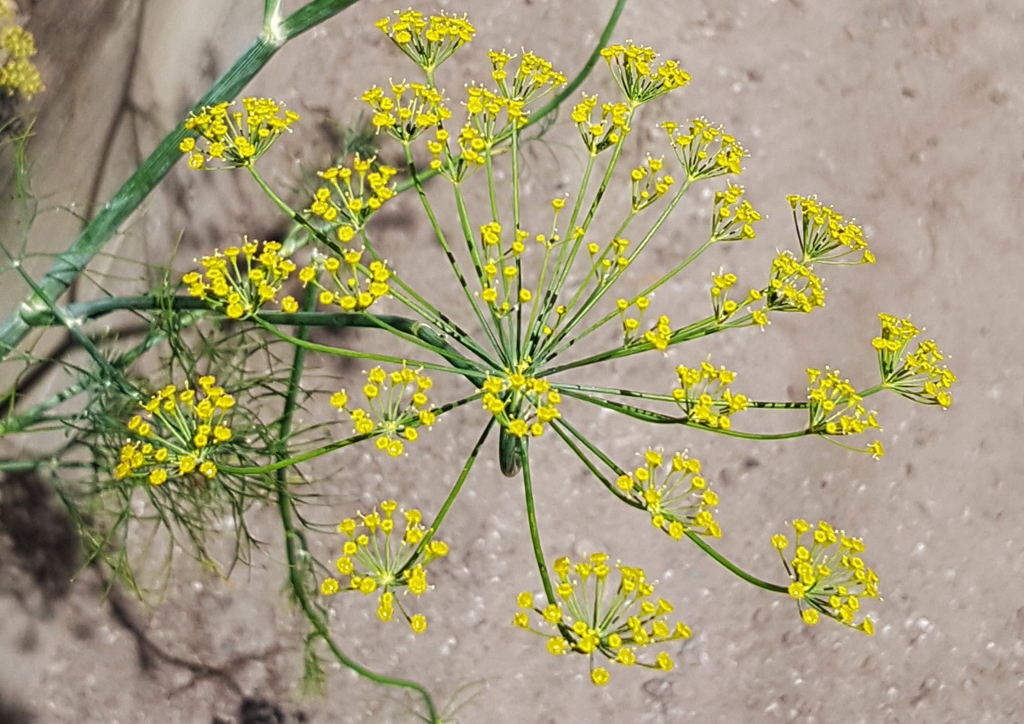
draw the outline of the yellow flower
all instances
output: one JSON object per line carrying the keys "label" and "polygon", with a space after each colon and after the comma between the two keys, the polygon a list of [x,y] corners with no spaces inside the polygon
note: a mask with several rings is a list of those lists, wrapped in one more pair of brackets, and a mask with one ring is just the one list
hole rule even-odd
{"label": "yellow flower", "polygon": [[875,258],[868,248],[861,229],[857,224],[848,221],[830,207],[819,204],[815,197],[801,197],[792,195],[788,198],[794,213],[802,254],[802,263],[809,265],[814,263],[838,264],[874,263]]}
{"label": "yellow flower", "polygon": [[414,596],[421,596],[429,590],[425,569],[435,560],[447,554],[447,545],[439,540],[432,540],[426,545],[421,544],[427,531],[423,525],[421,512],[415,509],[403,511],[405,522],[404,531],[396,529],[395,517],[399,510],[396,501],[386,500],[380,503],[380,513],[376,509],[367,514],[358,514],[359,522],[351,518],[340,522],[337,530],[348,539],[342,544],[342,554],[336,561],[335,566],[340,576],[347,577],[347,583],[337,583],[369,595],[379,592],[378,617],[381,621],[391,621],[396,603],[399,612],[410,624],[415,633],[422,633],[426,628],[426,619],[420,614],[410,616],[403,605],[395,597],[395,593],[403,589]]}
{"label": "yellow flower", "polygon": [[[654,585],[647,582],[644,570],[616,564],[620,575],[617,587],[605,583],[611,572],[607,554],[597,553],[574,564],[567,558],[557,558],[552,567],[558,578],[557,591],[564,603],[548,605],[542,613],[538,625],[553,632],[549,634],[530,627],[532,596],[529,592],[521,593],[517,599],[520,607],[528,610],[516,613],[513,623],[518,627],[541,633],[548,638],[547,650],[556,656],[571,652],[586,656],[591,660],[593,681],[597,685],[604,685],[608,679],[607,669],[592,666],[597,655],[620,665],[629,666],[638,662],[637,653],[648,646],[665,643],[690,636],[689,628],[680,622],[673,629],[665,621],[666,615],[672,611],[672,605],[663,599],[654,597]],[[654,661],[643,665],[669,671],[672,667],[671,658],[663,652]]]}
{"label": "yellow flower", "polygon": [[373,368],[367,374],[367,383],[361,388],[368,404],[368,410],[360,408],[348,410],[349,396],[343,391],[335,392],[330,399],[330,404],[340,411],[346,412],[352,421],[356,435],[376,435],[375,447],[393,458],[404,454],[404,441],[409,443],[416,442],[419,438],[418,426],[430,427],[437,417],[428,407],[429,401],[426,391],[432,387],[432,380],[420,371],[404,367],[388,375],[381,366]]}
{"label": "yellow flower", "polygon": [[199,390],[188,387],[179,391],[175,385],[168,385],[140,406],[144,412],[132,416],[124,426],[129,439],[121,446],[113,473],[116,480],[143,477],[151,486],[159,486],[197,471],[209,479],[217,475],[217,466],[211,458],[233,439],[228,417],[228,409],[234,406],[234,399],[217,386],[213,376],[198,379]]}
{"label": "yellow flower", "polygon": [[[231,319],[241,319],[256,314],[264,305],[273,300],[296,267],[293,262],[280,256],[281,244],[275,241],[265,241],[260,249],[259,243],[244,237],[246,253],[243,260],[239,261],[239,248],[231,247],[222,254],[219,250],[201,259],[200,263],[205,271],[201,274],[195,270],[182,276],[182,283],[187,285],[190,296],[205,300],[211,308],[221,311]],[[290,296],[281,301],[285,312],[293,312],[298,310],[297,302]]]}
{"label": "yellow flower", "polygon": [[[356,153],[351,167],[345,166],[332,167],[317,173],[327,183],[316,191],[308,211],[334,229],[336,237],[344,244],[348,244],[364,228],[370,217],[395,195],[395,186],[392,180],[398,170],[389,166],[377,164],[375,157],[364,159]],[[327,260],[327,270],[333,272],[338,270],[338,260]],[[345,259],[351,268],[359,262],[357,256],[355,260]]]}
{"label": "yellow flower", "polygon": [[947,409],[952,403],[951,388],[957,377],[944,365],[939,365],[945,358],[933,340],[920,341],[914,354],[907,354],[908,345],[919,334],[919,330],[912,324],[909,318],[903,319],[880,313],[882,333],[871,342],[878,354],[879,366],[884,386],[915,402],[938,405]]}
{"label": "yellow flower", "polygon": [[[791,598],[796,599],[802,620],[809,626],[815,625],[823,614],[849,627],[859,629],[870,635],[873,631],[873,624],[867,617],[857,624],[855,617],[860,608],[860,598],[879,598],[878,577],[873,570],[867,567],[860,556],[864,549],[861,539],[847,537],[843,531],[837,531],[825,521],[820,521],[814,529],[805,520],[797,519],[792,522],[796,535],[793,558],[788,560],[785,553],[789,541],[781,534],[773,535],[772,542],[792,580],[787,590]],[[811,539],[803,543],[803,538],[809,534]]]}
{"label": "yellow flower", "polygon": [[685,453],[675,453],[667,463],[660,452],[649,449],[644,456],[644,464],[636,468],[632,474],[623,474],[616,483],[617,487],[642,507],[647,510],[655,527],[663,530],[676,540],[680,540],[687,531],[716,538],[721,536],[721,529],[711,511],[718,505],[718,496],[708,488],[708,482],[700,475],[701,463]]}
{"label": "yellow flower", "polygon": [[[194,144],[182,144],[178,147],[183,153],[190,154],[189,164],[192,169],[249,167],[264,154],[283,133],[290,130],[290,126],[299,119],[298,113],[284,110],[283,105],[269,99],[249,97],[241,100],[244,112],[229,112],[234,103],[225,102],[212,106],[203,106],[198,113],[191,114],[184,124],[185,130],[195,134],[205,140],[207,149],[201,150]],[[208,162],[217,162],[211,167]]]}
{"label": "yellow flower", "polygon": [[650,101],[675,89],[683,87],[689,83],[690,75],[681,69],[676,61],[668,60],[657,66],[653,65],[658,55],[649,47],[637,46],[627,41],[626,45],[611,45],[601,50],[601,56],[607,61],[617,84],[628,102],[634,107]]}
{"label": "yellow flower", "polygon": [[476,30],[465,17],[461,18],[447,15],[443,12],[437,15],[425,16],[420,12],[410,9],[403,12],[396,11],[397,21],[393,21],[387,17],[381,19],[375,24],[401,51],[428,73],[431,73],[461,47],[472,40]]}

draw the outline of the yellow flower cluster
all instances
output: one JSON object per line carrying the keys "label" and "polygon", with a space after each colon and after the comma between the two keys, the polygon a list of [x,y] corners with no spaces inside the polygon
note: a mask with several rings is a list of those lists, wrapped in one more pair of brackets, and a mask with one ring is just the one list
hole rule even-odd
{"label": "yellow flower cluster", "polygon": [[571,117],[577,128],[586,147],[591,155],[595,156],[602,151],[619,143],[629,132],[630,107],[625,103],[602,103],[600,120],[596,120],[593,115],[597,105],[597,95],[589,96],[584,92],[583,100],[572,109]]}
{"label": "yellow flower cluster", "polygon": [[727,430],[731,428],[731,414],[748,409],[749,399],[741,393],[734,394],[728,387],[736,378],[736,373],[728,370],[723,366],[717,369],[706,360],[697,368],[691,368],[681,365],[676,368],[679,386],[672,391],[673,398],[686,415],[686,421],[711,428]]}
{"label": "yellow flower cluster", "polygon": [[234,398],[217,385],[214,376],[205,376],[198,379],[199,391],[187,386],[179,391],[175,385],[168,385],[143,405],[146,414],[134,415],[126,425],[131,438],[121,448],[119,461],[114,471],[114,478],[118,480],[144,475],[151,485],[160,485],[171,479],[198,472],[207,478],[215,478],[218,468],[212,459],[218,447],[232,439],[232,432],[226,417],[235,404]]}
{"label": "yellow flower cluster", "polygon": [[676,180],[670,175],[659,176],[655,175],[663,168],[663,160],[653,158],[648,155],[646,163],[635,168],[631,171],[632,193],[632,207],[634,213],[638,213],[655,202],[667,193]]}
{"label": "yellow flower cluster", "polygon": [[36,55],[36,46],[33,34],[16,24],[13,10],[5,0],[0,0],[0,24],[5,25],[0,32],[0,56],[3,60],[0,66],[0,88],[4,88],[9,96],[17,92],[28,100],[45,89],[38,70],[29,59]]}
{"label": "yellow flower cluster", "polygon": [[[467,106],[468,120],[463,132],[471,143],[476,137],[473,133],[474,130],[489,149],[499,136],[512,124],[521,127],[528,121],[524,101],[517,99],[510,99],[485,88],[471,85],[467,90]],[[506,111],[503,119],[501,111]]]}
{"label": "yellow flower cluster", "polygon": [[780,251],[772,262],[769,287],[765,292],[765,309],[774,311],[810,313],[816,307],[824,307],[824,287],[821,280],[813,271],[812,267],[797,261],[789,251]]}
{"label": "yellow flower cluster", "polygon": [[742,186],[734,185],[730,182],[725,191],[716,191],[714,205],[711,238],[716,242],[728,242],[755,238],[756,234],[753,225],[761,220],[761,216],[748,201],[742,198],[744,191]]}
{"label": "yellow flower cluster", "polygon": [[683,87],[690,82],[690,75],[680,68],[676,61],[668,60],[656,67],[652,67],[658,56],[650,47],[637,46],[629,41],[624,45],[618,44],[602,49],[601,55],[607,62],[614,78],[621,91],[633,108],[662,96],[672,90]]}
{"label": "yellow flower cluster", "polygon": [[[192,170],[249,167],[273,145],[273,143],[299,119],[298,113],[284,110],[283,105],[271,99],[250,97],[241,99],[245,112],[229,112],[234,103],[223,102],[214,106],[204,106],[198,114],[191,114],[184,124],[185,129],[194,133],[206,141],[206,149],[200,149],[194,136],[187,136],[178,146],[182,153],[189,155],[188,165]],[[217,166],[208,166],[212,162],[217,162]]]}
{"label": "yellow flower cluster", "polygon": [[653,526],[662,530],[676,540],[680,540],[687,531],[716,538],[721,537],[721,528],[713,516],[712,509],[718,505],[718,495],[710,489],[708,482],[700,475],[701,465],[698,460],[678,452],[673,455],[666,472],[662,473],[664,462],[663,454],[650,448],[644,455],[644,462],[630,474],[622,474],[615,483],[620,490],[642,505],[650,513]]}
{"label": "yellow flower cluster", "polygon": [[385,452],[392,457],[398,457],[404,454],[404,444],[418,440],[418,426],[431,427],[436,419],[436,415],[429,407],[427,392],[434,384],[430,378],[404,366],[387,374],[382,367],[374,367],[367,374],[367,382],[361,390],[367,401],[367,409],[360,408],[348,409],[349,398],[344,390],[334,393],[329,400],[331,405],[348,413],[353,423],[356,434],[376,438],[375,443],[377,449]]}
{"label": "yellow flower cluster", "polygon": [[957,377],[944,365],[938,365],[945,358],[933,340],[922,340],[913,354],[905,354],[908,344],[919,334],[919,330],[912,324],[909,318],[902,319],[880,312],[882,330],[881,336],[874,338],[872,343],[878,354],[880,370],[884,386],[913,401],[925,404],[936,404],[947,409],[952,403],[951,388]]}
{"label": "yellow flower cluster", "polygon": [[443,14],[426,16],[419,12],[410,9],[403,12],[396,11],[397,21],[392,22],[389,17],[382,18],[375,24],[402,52],[425,71],[430,74],[461,47],[471,41],[475,33],[475,28],[464,16],[460,18]]}
{"label": "yellow flower cluster", "polygon": [[715,320],[720,324],[725,322],[738,310],[740,305],[734,300],[729,299],[729,293],[731,288],[736,285],[738,279],[735,274],[720,269],[719,273],[712,275],[712,284],[710,292]]}
{"label": "yellow flower cluster", "polygon": [[506,65],[514,57],[502,52],[490,51],[489,56],[493,66],[492,77],[498,82],[498,93],[479,86],[468,86],[466,104],[468,119],[460,131],[457,139],[458,153],[454,155],[449,147],[450,133],[438,123],[434,138],[426,143],[432,157],[430,166],[456,184],[460,183],[469,173],[484,164],[499,138],[511,128],[523,127],[528,121],[527,105],[546,94],[555,86],[566,83],[564,75],[554,70],[549,62],[531,53],[524,53],[518,69],[510,80]]}
{"label": "yellow flower cluster", "polygon": [[669,317],[665,315],[660,315],[656,324],[643,334],[642,341],[649,344],[658,351],[665,352],[671,341],[672,331],[671,323]]}
{"label": "yellow flower cluster", "polygon": [[[515,101],[524,105],[533,102],[552,91],[555,87],[565,85],[567,79],[564,74],[554,70],[550,62],[530,52],[524,52],[518,69],[512,77],[510,84],[506,64],[516,56],[493,50],[488,53],[492,66],[492,77],[497,83],[499,94],[510,101]],[[519,117],[513,117],[510,111],[510,119],[522,124]]]}
{"label": "yellow flower cluster", "polygon": [[526,249],[525,241],[530,235],[525,230],[517,229],[513,239],[505,249],[502,244],[502,225],[496,221],[481,225],[479,248],[482,267],[482,289],[480,295],[484,302],[501,315],[508,314],[516,305],[529,303],[534,297],[529,289],[517,289],[516,279],[519,273],[517,262]]}
{"label": "yellow flower cluster", "polygon": [[[867,247],[867,243],[859,226],[852,222],[847,223],[843,216],[835,212],[832,208],[819,204],[814,197],[787,196],[793,211],[803,256],[803,263],[808,264],[816,262],[826,264],[846,264],[875,263],[875,257]],[[846,259],[852,255],[860,254],[860,259]]]}
{"label": "yellow flower cluster", "polygon": [[[565,556],[554,561],[553,567],[558,577],[556,592],[560,602],[547,604],[543,610],[534,606],[532,593],[525,591],[518,595],[517,602],[521,610],[515,614],[513,624],[547,638],[547,651],[554,655],[577,653],[589,657],[591,668],[591,681],[598,686],[606,685],[611,675],[605,667],[593,665],[596,654],[622,667],[635,665],[666,671],[674,669],[672,657],[662,650],[652,663],[639,660],[636,653],[647,647],[690,638],[691,630],[681,621],[672,626],[666,620],[674,607],[665,599],[654,596],[654,586],[648,582],[644,570],[616,564],[619,574],[618,586],[609,585],[607,580],[611,571],[606,553],[596,553],[574,564]],[[531,628],[529,611],[537,614],[543,630]]]}
{"label": "yellow flower cluster", "polygon": [[[750,289],[745,300],[741,304],[729,298],[730,290],[739,282],[735,274],[720,269],[718,273],[712,275],[712,284],[710,290],[714,317],[717,324],[723,324],[731,320],[741,306],[746,306],[749,313],[749,324],[759,326],[763,329],[769,323],[767,304],[757,309],[747,306],[755,302],[764,300],[767,290]],[[742,320],[733,320],[732,324],[739,326],[745,326]]]}
{"label": "yellow flower cluster", "polygon": [[599,285],[609,285],[630,265],[630,259],[624,254],[630,242],[626,238],[615,236],[603,248],[595,242],[588,243],[587,249],[591,262],[591,271]]}
{"label": "yellow flower cluster", "polygon": [[501,376],[490,376],[484,381],[482,403],[485,409],[489,411],[510,434],[516,437],[538,437],[543,434],[544,427],[562,416],[557,408],[561,401],[561,394],[556,390],[552,389],[547,379],[529,377],[517,371]]}
{"label": "yellow flower cluster", "polygon": [[[815,434],[840,436],[861,434],[870,429],[881,430],[877,421],[875,412],[866,410],[861,403],[862,398],[848,380],[841,379],[838,370],[830,370],[826,367],[824,375],[820,370],[808,368],[809,384],[808,390],[810,423],[809,430]],[[872,454],[876,459],[882,456],[883,450],[880,442],[876,441],[863,450]]]}
{"label": "yellow flower cluster", "polygon": [[486,140],[472,125],[467,123],[463,127],[457,139],[458,153],[453,155],[448,144],[450,133],[441,127],[436,130],[434,140],[427,140],[427,147],[432,156],[430,164],[431,169],[440,172],[454,184],[458,184],[472,172],[486,162],[486,154],[493,144],[493,139]]}
{"label": "yellow flower cluster", "polygon": [[[796,534],[794,557],[788,561],[784,552],[790,544],[784,535],[776,533],[772,540],[792,581],[789,587],[789,595],[797,600],[800,613],[806,625],[815,625],[822,614],[835,619],[846,626],[859,629],[869,635],[874,633],[874,625],[870,618],[864,617],[860,623],[854,622],[862,597],[878,598],[878,577],[874,571],[866,566],[860,555],[865,550],[861,539],[846,537],[843,531],[836,532],[832,526],[822,520],[814,531],[807,521],[799,519],[792,521]],[[811,539],[807,545],[801,542],[802,537],[809,534]]]}
{"label": "yellow flower cluster", "polygon": [[725,133],[721,126],[716,127],[711,125],[704,118],[696,118],[691,121],[688,132],[676,132],[680,126],[673,122],[666,122],[661,125],[666,132],[678,159],[691,182],[724,175],[741,173],[741,160],[747,153],[734,137]]}
{"label": "yellow flower cluster", "polygon": [[[216,249],[213,255],[203,257],[199,262],[205,269],[203,275],[196,271],[187,273],[181,278],[191,296],[208,301],[212,308],[222,312],[231,319],[241,319],[256,314],[266,303],[273,301],[289,276],[296,268],[293,262],[278,255],[282,245],[275,241],[266,241],[260,249],[259,241],[249,241],[247,237],[241,247],[230,246],[222,253]],[[298,306],[294,298],[288,296],[281,300],[282,310],[289,312],[297,311]],[[244,261],[239,264],[240,256]]]}
{"label": "yellow flower cluster", "polygon": [[374,86],[363,94],[361,99],[373,109],[372,123],[378,131],[382,130],[403,144],[407,144],[428,130],[437,126],[451,117],[451,111],[443,103],[444,99],[440,91],[423,83],[391,83],[391,96],[386,95],[382,88]]}
{"label": "yellow flower cluster", "polygon": [[395,196],[395,188],[391,181],[398,169],[382,165],[374,169],[375,158],[363,159],[356,153],[351,168],[343,166],[333,167],[317,173],[330,184],[316,190],[309,212],[334,228],[337,239],[346,245],[364,228],[370,217],[380,209],[383,204]]}
{"label": "yellow flower cluster", "polygon": [[[364,250],[349,249],[342,252],[340,259],[335,257],[314,255],[312,264],[300,270],[299,277],[304,287],[311,283],[320,290],[318,300],[321,305],[337,305],[345,312],[362,312],[372,306],[376,301],[390,292],[388,281],[391,277],[391,273],[385,261],[377,259],[370,262],[367,267],[362,264]],[[321,283],[319,272],[324,270],[333,282],[332,289]]]}
{"label": "yellow flower cluster", "polygon": [[[639,342],[639,331],[644,315],[650,304],[649,298],[645,296],[639,296],[632,303],[622,297],[616,301],[617,312],[620,318],[624,336],[623,345],[628,346]],[[639,312],[638,317],[628,316],[629,311],[634,305]]]}
{"label": "yellow flower cluster", "polygon": [[[337,530],[348,537],[335,564],[339,575],[348,579],[345,590],[358,591],[367,596],[379,592],[377,615],[383,623],[393,619],[395,605],[416,634],[426,631],[427,621],[422,614],[409,614],[394,592],[403,589],[417,597],[429,590],[425,569],[431,562],[448,554],[448,545],[441,541],[427,538],[428,530],[422,525],[422,513],[416,509],[404,510],[405,529],[400,538],[395,533],[395,514],[398,509],[396,501],[384,500],[380,505],[383,516],[375,510],[365,515],[357,513],[359,521],[349,517],[339,524]],[[328,577],[322,581],[320,589],[324,596],[337,594],[344,587],[338,578]]]}
{"label": "yellow flower cluster", "polygon": [[[665,315],[660,315],[656,323],[640,336],[639,331],[644,315],[649,306],[650,300],[645,296],[640,296],[632,303],[622,298],[618,299],[616,303],[617,312],[621,320],[623,332],[623,346],[629,346],[643,343],[650,344],[654,349],[664,352],[671,342],[673,331],[669,317]],[[639,312],[639,317],[628,316],[629,309],[635,306]],[[620,268],[624,268],[628,262],[624,257],[620,257]],[[627,244],[624,240],[618,240]]]}

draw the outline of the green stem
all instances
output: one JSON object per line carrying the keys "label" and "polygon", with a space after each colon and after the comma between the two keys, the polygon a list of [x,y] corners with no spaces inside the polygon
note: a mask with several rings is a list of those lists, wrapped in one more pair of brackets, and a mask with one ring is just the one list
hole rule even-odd
{"label": "green stem", "polygon": [[[574,238],[571,248],[569,242],[573,237],[576,223],[582,208],[583,200],[593,172],[596,156],[591,153],[583,174],[570,219],[560,244],[560,249],[552,270],[551,279],[547,288],[543,290],[543,301],[538,303],[541,309],[539,317],[541,328],[556,306],[560,290],[560,280],[567,253],[573,260],[584,237]],[[540,334],[534,339],[528,354],[535,359],[542,359],[537,350],[544,342],[544,337]],[[560,315],[554,326],[553,332],[558,332],[562,327],[565,317]],[[549,246],[545,255],[545,272],[547,269]],[[542,293],[542,288],[538,285],[538,298]]]}
{"label": "green stem", "polygon": [[[67,250],[57,255],[52,266],[39,283],[38,290],[29,295],[0,325],[0,359],[5,359],[28,334],[30,327],[23,319],[24,314],[44,309],[64,292],[182,156],[179,145],[187,134],[182,123],[169,133],[84,229]],[[197,113],[202,107],[233,100],[286,42],[354,4],[358,0],[313,0],[281,23],[281,35],[261,35],[214,84],[193,109]]]}
{"label": "green stem", "polygon": [[745,581],[757,587],[771,592],[788,594],[788,588],[765,581],[754,576],[741,569],[719,553],[699,535],[688,529],[684,534],[704,552],[721,565],[734,574]]}
{"label": "green stem", "polygon": [[54,302],[44,294],[38,284],[25,272],[20,263],[16,263],[16,267],[23,279],[39,297],[41,302],[54,318],[57,324],[64,327],[79,346],[90,356],[97,366],[106,375],[104,382],[111,384],[130,397],[138,397],[138,391],[129,384],[120,371],[116,370],[96,346],[94,342],[82,332],[80,321],[66,316],[55,306]]}
{"label": "green stem", "polygon": [[[513,235],[519,234],[520,226],[520,174],[518,154],[519,150],[519,134],[515,121],[513,121],[511,138],[512,170],[512,195]],[[516,316],[514,336],[515,358],[516,363],[522,359],[524,347],[523,310],[523,304],[520,300],[519,296],[521,292],[523,278],[521,257],[516,257],[515,263],[517,272],[516,277],[514,304],[516,305]]]}
{"label": "green stem", "polygon": [[[513,359],[506,343],[502,319],[491,304],[484,302],[493,323],[493,330],[485,322],[468,287],[465,287],[465,279],[460,275],[460,280],[464,286],[466,294],[495,351],[501,360],[504,366],[511,366]],[[473,266],[482,290],[487,283],[480,252],[475,241],[467,207],[459,185],[452,185],[461,228]],[[489,180],[489,193],[493,193],[493,183]],[[446,246],[445,251],[451,256],[450,252]],[[488,165],[491,157],[488,155]]]}
{"label": "green stem", "polygon": [[312,0],[282,21],[281,26],[286,40],[290,40],[317,26],[342,11],[355,4],[359,0]]}
{"label": "green stem", "polygon": [[[598,386],[563,383],[553,385],[560,391],[569,390],[592,394],[609,395],[641,399],[654,402],[662,402],[675,403],[675,399],[672,395],[646,392],[621,388],[611,388]],[[751,409],[771,409],[806,410],[810,404],[806,401],[798,402],[758,401],[748,400],[747,407]],[[867,395],[861,394],[862,398]]]}
{"label": "green stem", "polygon": [[[426,322],[438,328],[443,333],[451,337],[486,364],[492,367],[498,366],[497,362],[464,330],[453,320],[435,307],[403,280],[399,274],[392,270],[390,280],[392,286],[391,295],[414,313],[420,315]],[[375,261],[384,261],[369,242],[365,229],[363,229],[365,247]]]}
{"label": "green stem", "polygon": [[[366,434],[356,435],[343,439],[277,462],[262,466],[239,467],[224,465],[218,465],[218,470],[227,473],[237,475],[257,475],[276,471],[305,462],[335,451],[377,436],[381,432],[375,431]],[[483,393],[477,393],[448,403],[436,409],[435,413],[438,418],[442,415],[463,405],[481,398]]]}
{"label": "green stem", "polygon": [[609,491],[623,502],[638,509],[645,509],[642,505],[626,495],[614,484],[603,475],[586,455],[566,434],[566,430],[579,440],[598,457],[611,469],[620,475],[624,472],[619,468],[588,440],[567,422],[555,420],[551,423],[554,430],[567,445]]}
{"label": "green stem", "polygon": [[264,0],[264,8],[263,35],[267,37],[274,37],[280,34],[281,10],[282,0]]}
{"label": "green stem", "polygon": [[[449,361],[476,384],[485,379],[473,362],[467,359],[426,325],[413,319],[392,315],[377,315],[368,313],[270,312],[261,311],[258,319],[269,324],[293,324],[305,326],[324,326],[337,328],[354,327],[397,331],[418,339],[431,350]],[[188,296],[165,297],[157,295],[143,295],[132,297],[109,297],[42,310],[25,316],[25,322],[34,327],[62,326],[61,318],[83,320],[94,319],[116,311],[181,310],[209,310],[209,302]]]}
{"label": "green stem", "polygon": [[607,409],[620,413],[635,419],[653,424],[681,425],[735,438],[760,441],[793,439],[818,434],[806,428],[799,430],[781,433],[753,433],[738,431],[731,429],[713,428],[688,421],[686,416],[671,416],[645,409],[619,403],[578,392],[561,385],[552,384],[553,388],[557,389],[565,395]]}
{"label": "green stem", "polygon": [[[706,242],[701,247],[665,275],[642,291],[631,300],[631,304],[636,302],[639,297],[646,297],[668,281],[673,278],[698,258],[711,246],[711,242]],[[571,347],[619,315],[617,310],[607,314],[598,321],[578,335],[567,341],[557,349],[549,353],[545,352],[544,359],[548,361],[563,353]],[[583,308],[573,321],[567,328],[569,328],[588,311],[592,308],[593,304],[589,304]],[[674,206],[683,195],[679,194],[667,211],[671,211]],[[640,249],[630,256],[631,262],[635,260]],[[668,216],[664,213],[658,224],[660,225]],[[548,349],[554,349],[554,345],[550,345]],[[641,243],[646,244],[648,237]],[[609,289],[614,282],[608,285]]]}
{"label": "green stem", "polygon": [[288,205],[266,182],[252,165],[246,167],[257,184],[274,204],[299,227],[303,228],[311,235],[331,250],[336,252],[340,251],[337,245],[330,240],[323,232],[314,226],[298,212]]}
{"label": "green stem", "polygon": [[[461,374],[466,377],[466,370],[412,359],[344,349],[310,342],[298,339],[282,331],[260,318],[253,318],[254,323],[279,339],[293,345],[301,346],[313,351],[336,356],[397,364],[410,364],[414,366],[441,372]],[[486,377],[483,373],[477,372],[476,376],[481,382]],[[461,358],[466,364],[473,365],[467,360]],[[439,350],[433,350],[444,356]]]}
{"label": "green stem", "polygon": [[[419,198],[436,237],[441,245],[451,268],[464,292],[467,299],[476,316],[496,351],[501,350],[484,318],[475,300],[467,282],[435,215],[419,176],[409,147],[406,143],[404,147],[407,163]],[[478,261],[474,259],[478,274],[482,274]],[[455,186],[456,194],[458,198],[458,187]]]}
{"label": "green stem", "polygon": [[527,514],[530,531],[531,542],[547,600],[552,604],[556,602],[554,591],[550,580],[540,539],[539,530],[537,523],[530,465],[528,454],[527,441],[524,437],[518,439],[519,452],[522,464],[522,471]]}
{"label": "green stem", "polygon": [[421,550],[427,545],[437,532],[452,505],[459,494],[484,443],[496,420],[492,415],[471,452],[455,484],[434,519],[430,529],[418,545],[410,560],[416,560]]}
{"label": "green stem", "polygon": [[[437,720],[436,708],[428,691],[421,685],[415,682],[383,675],[369,670],[347,656],[334,641],[322,615],[313,608],[302,573],[300,560],[309,556],[300,533],[296,529],[292,520],[293,500],[289,491],[285,468],[276,469],[275,486],[279,514],[285,536],[285,545],[289,571],[289,580],[292,591],[306,618],[317,634],[328,646],[334,656],[340,663],[364,678],[381,685],[412,690],[422,697],[432,721]],[[274,450],[275,456],[287,458],[287,439],[290,433],[307,350],[300,346],[296,346],[283,412],[279,420],[278,439]],[[308,287],[304,307],[309,310],[315,305],[316,293],[314,287]],[[296,332],[296,339],[307,339],[311,328],[300,325]]]}

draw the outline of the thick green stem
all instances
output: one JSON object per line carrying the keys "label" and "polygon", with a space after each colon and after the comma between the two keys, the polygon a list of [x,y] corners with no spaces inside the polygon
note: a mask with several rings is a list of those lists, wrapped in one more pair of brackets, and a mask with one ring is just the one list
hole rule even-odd
{"label": "thick green stem", "polygon": [[[91,221],[66,251],[58,255],[50,269],[38,284],[39,289],[28,296],[0,326],[0,359],[4,359],[25,337],[31,328],[22,316],[42,310],[58,299],[149,194],[160,182],[182,155],[179,146],[186,134],[183,124],[179,124],[165,138]],[[358,0],[314,0],[282,22],[280,35],[263,34],[248,48],[202,98],[193,109],[198,112],[202,107],[233,100],[286,42],[354,4]]]}
{"label": "thick green stem", "polygon": [[[414,337],[461,370],[476,384],[485,378],[474,363],[467,359],[424,323],[404,317],[392,315],[378,315],[367,313],[269,312],[261,311],[258,319],[270,325],[291,324],[306,326],[322,326],[338,328],[351,327],[380,329],[399,332]],[[33,327],[62,326],[61,318],[83,321],[98,318],[116,311],[183,310],[209,310],[209,302],[188,296],[165,297],[157,295],[143,295],[134,297],[107,297],[91,301],[44,309],[25,316],[26,323]]]}
{"label": "thick green stem", "polygon": [[[359,359],[403,365],[410,364],[415,367],[450,373],[465,374],[465,370],[457,368],[401,357],[351,350],[319,344],[295,338],[259,318],[254,318],[256,324],[277,338],[290,344],[304,347],[310,350],[330,355],[355,359]],[[484,379],[484,373],[478,373],[479,378]]]}

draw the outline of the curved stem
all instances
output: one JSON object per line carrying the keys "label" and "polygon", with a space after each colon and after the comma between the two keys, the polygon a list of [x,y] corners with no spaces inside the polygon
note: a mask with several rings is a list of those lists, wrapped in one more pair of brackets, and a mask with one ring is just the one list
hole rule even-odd
{"label": "curved stem", "polygon": [[[421,685],[415,682],[379,674],[368,669],[347,656],[334,641],[321,613],[314,609],[309,597],[300,559],[308,558],[309,554],[305,547],[302,535],[296,529],[292,520],[293,500],[289,491],[285,470],[281,466],[275,476],[275,489],[280,519],[285,536],[285,546],[289,572],[290,587],[306,618],[317,634],[328,646],[337,661],[359,675],[378,684],[412,690],[422,697],[432,721],[437,720],[436,708],[428,691]],[[275,456],[287,458],[287,439],[290,433],[307,350],[300,346],[296,346],[283,411],[278,423],[278,437],[274,450]],[[308,287],[304,307],[308,311],[315,303],[315,288]],[[308,338],[309,328],[300,326],[296,333],[298,339]]]}
{"label": "curved stem", "polygon": [[788,594],[788,588],[765,581],[754,576],[741,569],[719,553],[699,535],[688,529],[685,534],[692,542],[713,559],[728,570],[752,585],[771,592]]}
{"label": "curved stem", "polygon": [[266,182],[252,165],[245,167],[261,189],[282,212],[292,220],[295,225],[304,229],[319,241],[333,251],[338,251],[338,247],[320,230],[315,227],[297,211],[288,205]]}

